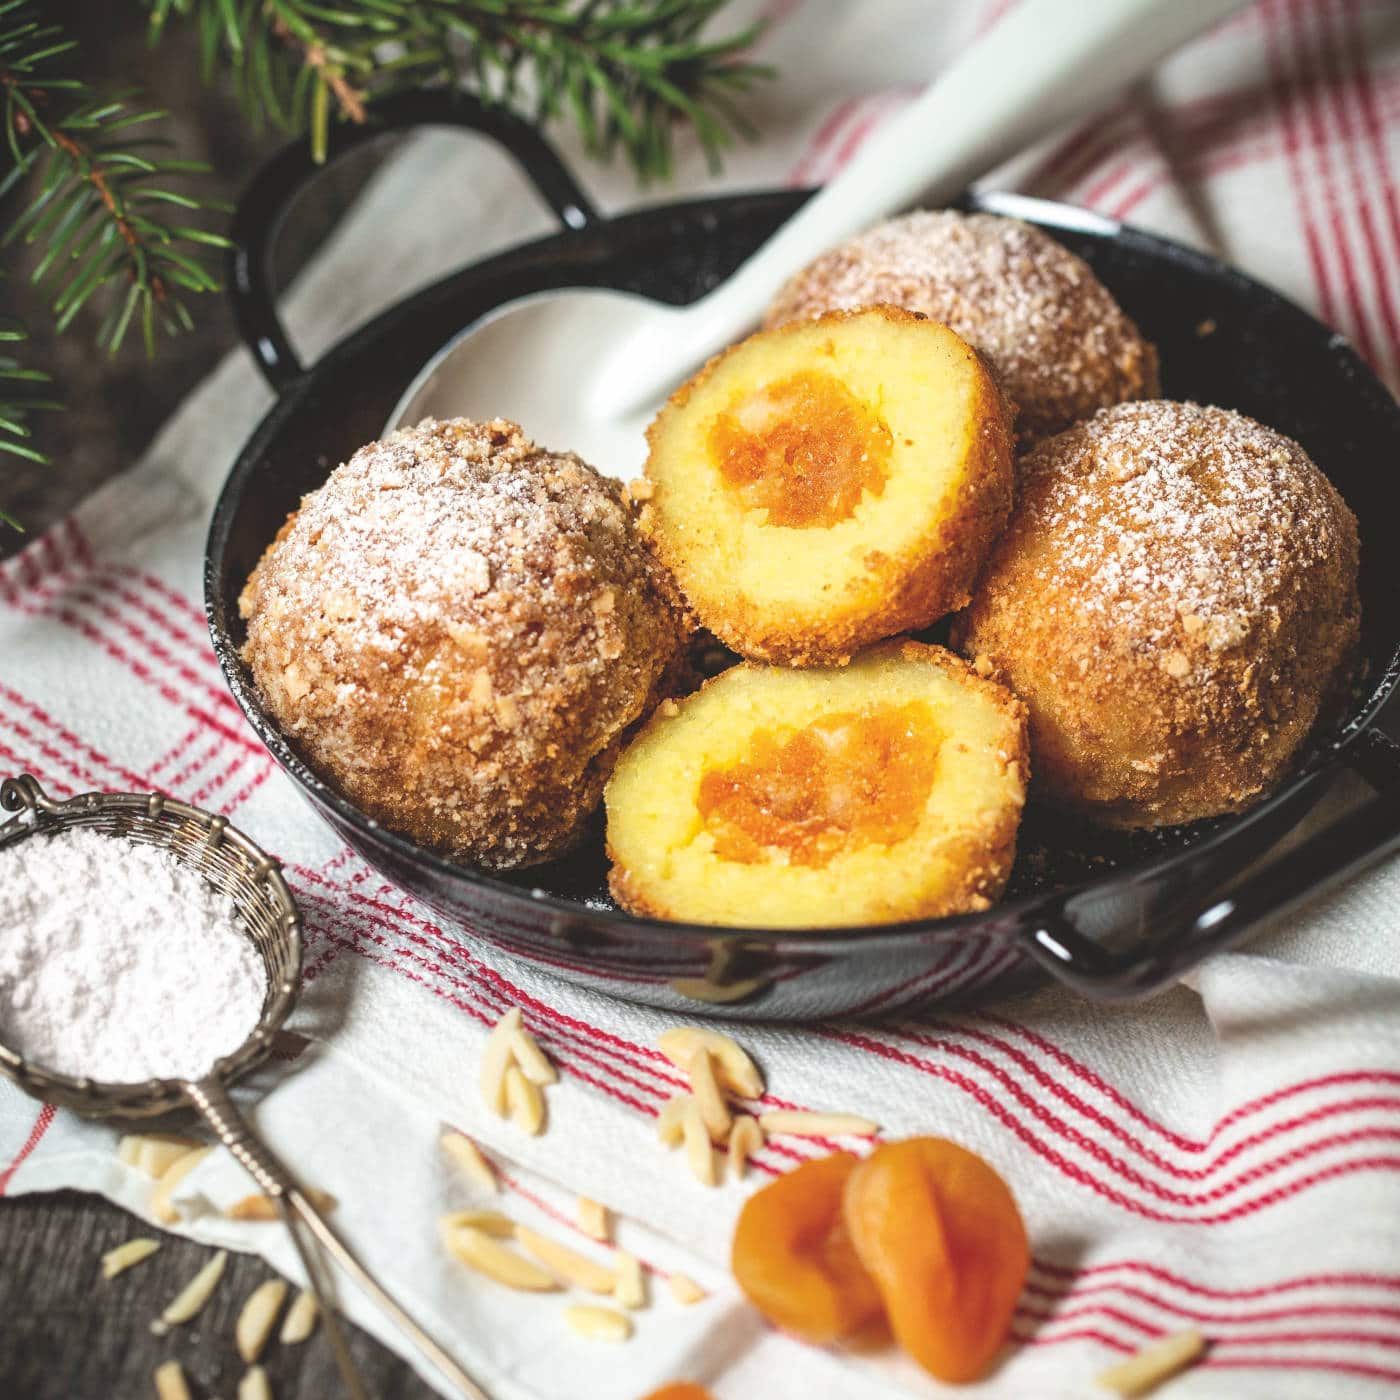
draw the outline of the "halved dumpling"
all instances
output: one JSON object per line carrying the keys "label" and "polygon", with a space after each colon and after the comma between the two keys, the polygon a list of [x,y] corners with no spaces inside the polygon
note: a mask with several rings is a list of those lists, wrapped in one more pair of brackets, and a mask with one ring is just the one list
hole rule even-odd
{"label": "halved dumpling", "polygon": [[605,790],[611,891],[623,906],[639,914],[703,923],[773,927],[832,926],[891,922],[985,908],[1000,895],[1011,868],[1028,773],[1026,710],[1016,696],[944,649],[903,640],[872,648],[845,667],[798,670],[742,662],[683,701],[664,703],[625,751]]}
{"label": "halved dumpling", "polygon": [[642,528],[672,571],[701,622],[732,648],[751,658],[804,666],[846,661],[855,650],[882,638],[923,627],[966,603],[978,571],[1007,518],[1012,500],[1011,411],[983,362],[969,345],[941,324],[889,307],[876,307],[756,334],[716,359],[674,395],[651,426]]}

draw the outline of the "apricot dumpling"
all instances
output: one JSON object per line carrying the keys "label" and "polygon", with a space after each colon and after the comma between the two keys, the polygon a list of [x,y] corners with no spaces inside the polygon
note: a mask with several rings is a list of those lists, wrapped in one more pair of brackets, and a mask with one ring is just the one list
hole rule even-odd
{"label": "apricot dumpling", "polygon": [[622,755],[605,791],[612,891],[621,904],[635,913],[701,923],[777,927],[857,925],[923,918],[987,908],[1001,893],[1012,864],[1029,766],[1025,709],[1011,693],[942,648],[906,641],[875,647],[841,668],[788,669],[741,662],[683,701],[664,703]]}
{"label": "apricot dumpling", "polygon": [[793,665],[838,664],[872,641],[926,626],[967,603],[975,577],[1007,519],[1012,499],[1010,409],[978,353],[945,326],[890,306],[833,315],[753,336],[718,357],[670,399],[650,428],[641,528],[675,576],[699,620],[725,643],[748,658]]}
{"label": "apricot dumpling", "polygon": [[371,819],[459,860],[490,869],[518,868],[560,856],[582,838],[624,734],[651,707],[682,647],[670,582],[640,544],[621,488],[575,456],[538,447],[513,422],[425,421],[361,448],[303,501],[264,553],[239,599],[248,630],[243,653],[264,705],[308,762]]}

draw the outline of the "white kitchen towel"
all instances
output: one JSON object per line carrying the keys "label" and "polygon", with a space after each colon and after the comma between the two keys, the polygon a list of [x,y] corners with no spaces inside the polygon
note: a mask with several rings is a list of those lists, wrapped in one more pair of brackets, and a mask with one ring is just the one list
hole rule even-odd
{"label": "white kitchen towel", "polygon": [[[725,1268],[732,1221],[748,1190],[830,1144],[778,1139],[761,1152],[750,1181],[706,1191],[655,1141],[655,1112],[683,1082],[653,1047],[673,1018],[593,996],[501,958],[383,881],[316,820],[244,724],[214,664],[198,599],[208,510],[230,463],[271,397],[240,352],[194,393],[135,469],[0,569],[0,771],[32,771],[53,792],[157,787],[225,814],[283,859],[307,919],[307,983],[282,1060],[258,1076],[257,1124],[288,1163],[339,1198],[336,1222],[396,1293],[500,1400],[635,1400],[667,1379],[699,1379],[722,1400],[945,1394],[900,1357],[809,1348],[766,1327],[740,1298]],[[1213,1346],[1172,1395],[1299,1397],[1381,1394],[1400,1385],[1400,872],[1394,861],[1201,967],[1186,985],[1139,1006],[1097,1008],[1050,987],[986,1009],[888,1024],[745,1028],[738,1033],[766,1069],[771,1105],[855,1111],[879,1120],[887,1136],[939,1133],[983,1153],[1012,1184],[1029,1224],[1034,1260],[1005,1359],[972,1396],[1087,1396],[1094,1371],[1161,1334],[1195,1324]],[[1268,0],[1192,45],[1105,116],[1056,134],[995,177],[994,184],[1078,201],[1210,248],[1312,307],[1353,340],[1393,384],[1400,369],[1400,208],[1391,172],[1400,149],[1400,11],[1385,0]],[[758,47],[783,73],[754,103],[763,141],[734,153],[719,179],[688,149],[679,164],[683,192],[819,182],[1005,4],[768,0],[770,29]],[[311,356],[381,305],[471,259],[551,226],[504,156],[473,139],[436,133],[416,141],[386,169],[288,299],[293,336]],[[441,1252],[435,1217],[479,1200],[436,1147],[444,1123],[472,1133],[503,1170],[506,1209],[588,1250],[570,1222],[579,1191],[616,1211],[619,1241],[650,1265],[654,1297],[627,1346],[605,1350],[566,1331],[560,1299],[512,1294],[468,1273]],[[0,1195],[82,1186],[150,1218],[150,1182],[115,1159],[116,1131],[40,1106],[0,1083]],[[473,1085],[487,1026],[513,1004],[562,1070],[543,1137],[528,1139],[485,1112]],[[229,1222],[216,1209],[249,1189],[238,1167],[218,1153],[184,1182],[182,1233],[258,1253],[297,1273],[280,1226]],[[625,174],[589,167],[566,137],[563,149],[605,210],[637,202]],[[675,1270],[699,1280],[707,1301],[682,1308],[661,1284]],[[352,1314],[394,1348],[404,1344],[351,1293]]]}

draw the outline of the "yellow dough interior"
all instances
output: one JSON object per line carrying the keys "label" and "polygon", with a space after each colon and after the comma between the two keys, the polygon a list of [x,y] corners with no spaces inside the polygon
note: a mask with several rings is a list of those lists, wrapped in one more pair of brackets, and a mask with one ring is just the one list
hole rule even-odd
{"label": "yellow dough interior", "polygon": [[819,616],[837,600],[844,607],[879,607],[888,585],[869,564],[873,551],[892,559],[927,550],[964,490],[977,456],[978,412],[985,376],[970,349],[949,330],[932,322],[894,322],[874,315],[867,320],[789,328],[783,334],[755,337],[710,367],[681,406],[664,412],[654,425],[648,474],[661,490],[678,574],[692,598],[737,598],[799,616]]}
{"label": "yellow dough interior", "polygon": [[874,649],[844,668],[790,669],[746,664],[724,673],[665,717],[659,713],[621,758],[607,789],[608,846],[618,871],[615,887],[628,906],[665,917],[703,922],[778,927],[856,924],[940,914],[979,905],[969,891],[999,891],[1024,793],[1024,732],[1018,712],[966,680],[959,667],[906,658],[940,650],[903,643]]}

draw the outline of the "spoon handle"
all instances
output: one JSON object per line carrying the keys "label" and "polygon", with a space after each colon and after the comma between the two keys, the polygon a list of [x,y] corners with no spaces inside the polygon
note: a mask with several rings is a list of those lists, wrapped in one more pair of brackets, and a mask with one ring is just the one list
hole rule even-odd
{"label": "spoon handle", "polygon": [[605,412],[619,415],[660,398],[707,358],[747,333],[786,279],[826,249],[921,197],[940,202],[960,192],[971,180],[1069,119],[1092,109],[1191,37],[1242,6],[1243,0],[1022,0],[1021,4],[951,64],[914,102],[880,129],[843,170],[716,290],[620,347],[619,372],[604,375]]}

